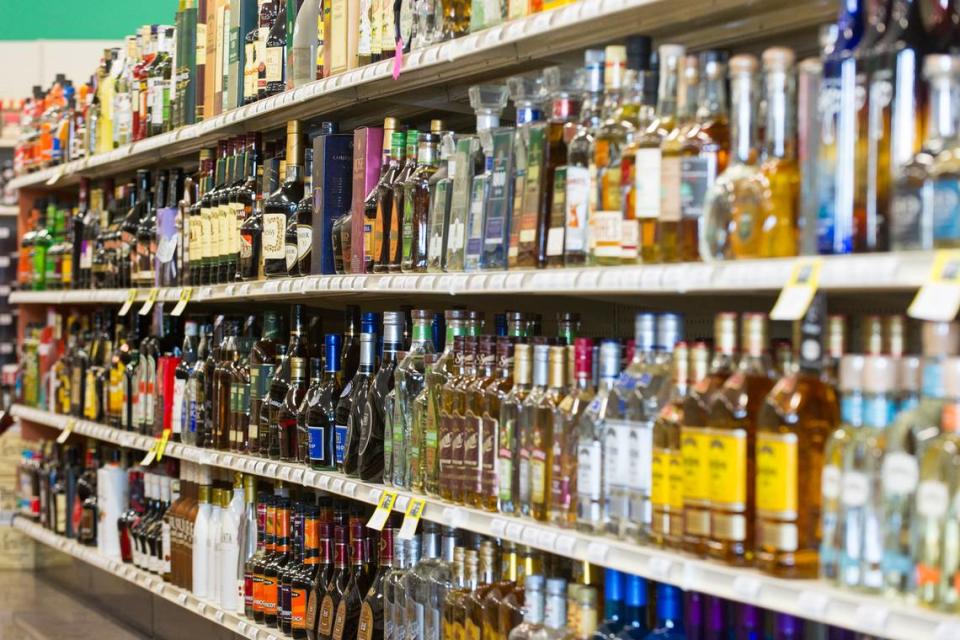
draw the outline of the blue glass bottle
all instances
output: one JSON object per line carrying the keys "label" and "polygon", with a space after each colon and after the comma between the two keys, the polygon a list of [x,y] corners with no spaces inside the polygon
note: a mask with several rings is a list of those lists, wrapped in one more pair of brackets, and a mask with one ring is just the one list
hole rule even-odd
{"label": "blue glass bottle", "polygon": [[626,579],[626,594],[624,612],[624,628],[615,636],[621,640],[640,640],[648,634],[647,621],[647,581],[639,576],[629,575]]}
{"label": "blue glass bottle", "polygon": [[604,576],[604,620],[598,627],[593,636],[593,640],[600,640],[613,639],[623,626],[624,575],[618,571],[611,569],[605,569]]}
{"label": "blue glass bottle", "polygon": [[856,61],[854,54],[863,32],[863,8],[860,0],[841,0],[837,40],[825,55],[819,105],[820,139],[819,143],[817,187],[820,200],[817,223],[818,251],[823,254],[844,254],[853,251],[853,225],[856,130]]}
{"label": "blue glass bottle", "polygon": [[684,593],[678,588],[672,585],[658,584],[656,590],[657,627],[644,638],[648,640],[686,640],[687,636],[684,631],[682,598]]}

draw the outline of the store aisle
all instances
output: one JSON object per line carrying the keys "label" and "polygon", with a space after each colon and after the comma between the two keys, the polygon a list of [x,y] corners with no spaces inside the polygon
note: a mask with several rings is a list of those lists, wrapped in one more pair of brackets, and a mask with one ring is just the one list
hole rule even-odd
{"label": "store aisle", "polygon": [[0,640],[74,640],[96,638],[100,640],[138,640],[145,637],[46,580],[43,575],[30,571],[14,571],[0,571]]}

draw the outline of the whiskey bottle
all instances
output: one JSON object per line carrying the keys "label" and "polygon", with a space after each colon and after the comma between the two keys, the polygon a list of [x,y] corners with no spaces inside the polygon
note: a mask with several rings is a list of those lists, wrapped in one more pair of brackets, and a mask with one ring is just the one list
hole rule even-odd
{"label": "whiskey bottle", "polygon": [[394,388],[398,354],[402,346],[405,318],[403,312],[383,312],[383,345],[379,368],[370,381],[369,390],[360,411],[360,428],[358,452],[358,473],[362,480],[372,482],[382,482],[385,468],[385,428],[388,418],[385,414],[387,396]]}
{"label": "whiskey bottle", "polygon": [[365,584],[366,576],[364,569],[364,540],[362,536],[362,526],[359,522],[353,521],[350,528],[350,562],[351,566],[349,579],[337,604],[331,636],[331,640],[345,640],[357,637],[363,599],[361,592],[365,593],[369,585]]}
{"label": "whiskey bottle", "polygon": [[692,386],[683,406],[683,424],[681,428],[681,454],[684,472],[683,496],[684,530],[684,547],[691,552],[700,555],[705,554],[707,541],[710,535],[709,484],[710,407],[716,393],[733,373],[736,348],[736,314],[725,312],[717,315],[714,325],[716,347],[708,376],[698,383]]}
{"label": "whiskey bottle", "polygon": [[285,176],[283,184],[264,201],[263,228],[263,244],[264,272],[267,277],[286,277],[296,260],[296,245],[288,247],[285,242],[287,228],[291,222],[297,219],[297,206],[304,194],[303,173],[302,135],[299,121],[290,121],[287,125],[287,144],[285,160]]}
{"label": "whiskey bottle", "polygon": [[596,395],[587,406],[579,421],[577,433],[577,528],[582,531],[598,533],[604,531],[610,517],[608,504],[610,489],[604,455],[604,447],[608,434],[607,416],[612,390],[620,373],[621,347],[618,340],[603,340],[599,349],[598,372],[599,378]]}
{"label": "whiskey bottle", "polygon": [[329,513],[325,516],[322,512],[322,507],[318,507],[318,515],[317,532],[319,548],[316,569],[313,575],[307,599],[307,606],[305,616],[305,623],[308,640],[314,640],[318,637],[319,629],[319,616],[324,598],[334,573],[333,540],[333,523],[326,521],[319,521],[322,517],[329,517]]}
{"label": "whiskey bottle", "polygon": [[312,385],[305,398],[306,411],[302,411],[308,439],[308,457],[306,461],[313,469],[335,469],[333,454],[334,450],[335,417],[336,405],[342,391],[343,381],[340,366],[340,353],[342,340],[340,334],[326,334],[325,339],[325,363],[322,377]]}
{"label": "whiskey bottle", "polygon": [[825,317],[823,295],[815,298],[800,327],[798,370],[780,379],[768,395],[757,416],[756,466],[757,564],[764,571],[783,577],[808,577],[817,575],[819,565],[818,550],[820,539],[814,511],[798,508],[798,495],[808,496],[819,504],[825,441],[838,424],[839,414],[835,391],[822,379],[822,330]]}
{"label": "whiskey bottle", "polygon": [[334,568],[333,573],[327,585],[326,592],[323,597],[318,615],[316,637],[320,640],[332,640],[334,636],[334,629],[336,617],[341,601],[345,597],[351,577],[348,549],[346,523],[334,524]]}
{"label": "whiskey bottle", "polygon": [[263,228],[263,216],[261,194],[262,170],[260,134],[248,134],[243,175],[244,179],[235,195],[238,212],[242,205],[243,219],[239,229],[240,241],[237,279],[247,281],[260,280],[263,276],[262,238]]}
{"label": "whiskey bottle", "polygon": [[389,526],[381,532],[379,539],[379,546],[377,572],[362,602],[357,631],[357,640],[372,640],[376,638],[383,638],[387,626],[385,604],[385,591],[387,576],[393,571],[395,545],[394,538],[395,530]]}
{"label": "whiskey bottle", "polygon": [[[460,409],[460,398],[458,392],[458,387],[465,375],[465,357],[467,348],[466,343],[469,336],[455,334],[453,338],[452,361],[449,367],[449,374],[445,379],[441,388],[438,392],[437,418],[438,422],[438,467],[439,493],[442,498],[453,501],[459,492],[459,470],[455,455],[462,461],[462,452],[455,449],[455,440],[459,438],[462,448],[462,434],[458,417]],[[474,355],[471,348],[471,360]]]}
{"label": "whiskey bottle", "polygon": [[[394,226],[399,227],[392,219],[392,202],[395,186],[402,170],[405,133],[398,130],[398,121],[392,117],[384,120],[384,159],[381,176],[374,190],[375,200],[373,230],[372,271],[380,273],[388,271],[391,257],[392,237]],[[388,128],[392,133],[387,135]]]}
{"label": "whiskey bottle", "polygon": [[765,314],[745,313],[742,317],[742,343],[744,352],[734,372],[714,395],[709,407],[710,436],[707,458],[710,493],[710,538],[707,542],[707,553],[712,557],[734,565],[750,564],[753,559],[754,538],[753,534],[754,502],[753,488],[756,472],[750,452],[755,450],[757,411],[775,382],[771,363],[767,350],[767,319]]}

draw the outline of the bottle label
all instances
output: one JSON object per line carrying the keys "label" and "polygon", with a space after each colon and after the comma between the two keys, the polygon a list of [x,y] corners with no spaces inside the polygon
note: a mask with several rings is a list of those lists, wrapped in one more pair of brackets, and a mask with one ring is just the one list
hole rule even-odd
{"label": "bottle label", "polygon": [[889,496],[908,496],[916,490],[919,479],[919,465],[916,457],[901,451],[893,451],[885,454],[883,460],[881,474],[885,493]]}
{"label": "bottle label", "polygon": [[824,465],[821,475],[821,492],[824,499],[832,501],[839,499],[841,492],[842,473],[836,465]]}
{"label": "bottle label", "polygon": [[174,380],[174,390],[172,404],[171,426],[173,434],[178,434],[182,433],[185,415],[183,411],[184,405],[184,397],[187,384],[187,380],[179,378]]}
{"label": "bottle label", "polygon": [[486,181],[483,176],[475,176],[471,188],[469,213],[466,228],[466,255],[476,258],[482,253],[483,242],[483,233],[485,223],[484,214],[484,198]]}
{"label": "bottle label", "polygon": [[346,598],[344,598],[338,603],[333,630],[333,640],[344,640],[344,633],[347,622],[347,605]]}
{"label": "bottle label", "polygon": [[327,431],[325,427],[321,425],[309,425],[308,430],[309,456],[311,462],[319,463],[325,459],[325,443],[327,435]]}
{"label": "bottle label", "polygon": [[587,167],[568,166],[566,170],[566,192],[565,196],[566,204],[564,241],[566,253],[585,252],[587,248],[587,227],[590,216],[590,171]]}
{"label": "bottle label", "polygon": [[262,579],[262,585],[261,590],[263,598],[264,611],[266,615],[272,616],[276,616],[278,612],[278,586],[274,578],[269,576],[264,575]]}
{"label": "bottle label", "polygon": [[797,518],[798,448],[798,439],[795,433],[785,433],[759,432],[757,436],[755,452],[756,460],[756,509],[767,517],[774,517],[791,520]]}
{"label": "bottle label", "polygon": [[359,619],[357,640],[372,640],[374,637],[374,616],[372,608],[368,602],[364,601],[362,605]]}
{"label": "bottle label", "polygon": [[276,82],[283,82],[284,78],[284,70],[285,46],[272,46],[265,49],[265,75],[267,83]]}
{"label": "bottle label", "polygon": [[[308,631],[313,632],[316,628],[316,621],[318,605],[318,598],[316,590],[311,590],[308,595],[305,622],[305,626]],[[317,588],[322,588],[319,584]]]}
{"label": "bottle label", "polygon": [[601,475],[602,453],[602,447],[600,442],[596,440],[581,441],[578,446],[577,463],[577,489],[582,514],[585,507],[588,511],[595,511],[587,520],[599,520],[599,505],[602,495]]}
{"label": "bottle label", "polygon": [[623,239],[623,221],[621,212],[613,210],[594,211],[591,220],[593,253],[596,257],[609,258],[621,258],[621,243]]}
{"label": "bottle label", "polygon": [[[661,157],[660,168],[660,192],[659,217],[662,222],[679,222],[681,218],[681,162],[679,157],[674,156]],[[637,175],[640,175],[639,169]]]}
{"label": "bottle label", "polygon": [[317,625],[318,630],[320,635],[326,636],[330,636],[333,629],[334,619],[334,605],[332,596],[325,594],[321,607]]}
{"label": "bottle label", "polygon": [[335,427],[335,438],[334,461],[338,465],[343,463],[345,459],[345,450],[348,430],[348,426],[337,424]]}
{"label": "bottle label", "polygon": [[285,259],[285,232],[286,216],[283,214],[263,214],[262,248],[263,254],[265,260],[278,260]]}
{"label": "bottle label", "polygon": [[651,500],[654,507],[662,509],[668,508],[679,510],[683,509],[683,470],[682,457],[679,452],[669,449],[655,448],[652,455],[651,490]]}
{"label": "bottle label", "polygon": [[706,505],[710,497],[708,465],[707,455],[709,450],[710,434],[708,428],[684,426],[681,429],[681,451],[684,473],[684,503]]}
{"label": "bottle label", "polygon": [[634,162],[635,179],[634,184],[634,211],[636,219],[656,219],[660,217],[661,198],[661,160],[662,156],[659,148],[643,148],[636,151]]}
{"label": "bottle label", "polygon": [[292,628],[302,630],[306,629],[306,616],[307,594],[306,590],[302,588],[290,588],[290,615]]}
{"label": "bottle label", "polygon": [[934,480],[927,480],[920,483],[918,487],[916,496],[917,512],[923,517],[935,520],[942,519],[946,514],[948,509],[949,495],[949,491],[945,483]]}
{"label": "bottle label", "polygon": [[742,511],[746,509],[747,490],[746,486],[747,476],[747,432],[741,428],[730,430],[714,430],[710,433],[707,454],[707,466],[710,500],[713,506],[730,511]]}
{"label": "bottle label", "polygon": [[532,504],[539,505],[546,505],[547,456],[545,450],[539,449],[535,449],[532,453],[530,459],[530,498]]}
{"label": "bottle label", "polygon": [[[934,242],[940,244],[960,239],[960,180],[948,173],[936,177],[933,183],[933,230]],[[911,248],[920,248],[929,249],[929,246],[908,247]]]}
{"label": "bottle label", "polygon": [[717,166],[717,157],[715,153],[706,152],[697,157],[685,157],[681,159],[681,175],[680,196],[681,214],[683,218],[700,218],[703,214],[706,195],[716,178]]}
{"label": "bottle label", "polygon": [[866,504],[870,492],[869,485],[869,479],[864,473],[851,470],[848,470],[842,474],[841,489],[841,498],[844,505],[852,508],[861,507]]}

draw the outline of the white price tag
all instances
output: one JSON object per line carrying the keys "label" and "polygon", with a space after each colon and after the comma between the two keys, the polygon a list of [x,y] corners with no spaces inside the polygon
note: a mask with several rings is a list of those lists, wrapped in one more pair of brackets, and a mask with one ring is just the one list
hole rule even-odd
{"label": "white price tag", "polygon": [[347,482],[344,486],[344,494],[349,497],[355,497],[357,486],[356,482]]}
{"label": "white price tag", "polygon": [[492,535],[498,538],[502,538],[507,524],[506,521],[500,518],[495,518],[491,520],[490,527]]}
{"label": "white price tag", "polygon": [[550,550],[554,549],[557,536],[557,534],[551,531],[542,529],[538,531],[536,544],[543,549]]}
{"label": "white price tag", "polygon": [[658,556],[650,558],[649,565],[650,573],[659,580],[663,580],[668,577],[672,566],[672,561],[666,558]]}
{"label": "white price tag", "polygon": [[289,481],[291,474],[291,468],[285,465],[279,469],[279,477],[281,480],[285,480]]}
{"label": "white price tag", "polygon": [[183,592],[182,592],[178,594],[177,599],[180,604],[183,605],[187,602],[188,598],[188,597],[187,593]]}
{"label": "white price tag", "polygon": [[883,636],[889,615],[889,609],[883,606],[871,604],[862,604],[857,607],[855,615],[857,626],[868,631],[872,635]]}
{"label": "white price tag", "polygon": [[218,610],[215,615],[215,619],[218,624],[222,623],[225,615],[224,611],[220,610]]}
{"label": "white price tag", "polygon": [[302,483],[303,478],[305,473],[305,470],[301,468],[293,469],[290,475],[290,481],[298,484]]}
{"label": "white price tag", "polygon": [[606,560],[609,551],[609,547],[606,543],[596,542],[589,542],[587,549],[587,558],[591,563],[598,564],[603,564]]}
{"label": "white price tag", "polygon": [[566,535],[562,535],[557,538],[555,545],[556,552],[562,555],[569,557],[573,555],[575,547],[576,541],[574,537]]}
{"label": "white price tag", "polygon": [[266,468],[266,462],[262,461],[258,461],[255,466],[255,473],[259,475],[263,475]]}
{"label": "white price tag", "polygon": [[799,607],[810,619],[822,619],[826,612],[829,602],[829,597],[824,593],[806,590],[801,592],[798,598]]}
{"label": "white price tag", "polygon": [[444,507],[442,514],[443,522],[449,526],[459,527],[463,521],[464,515],[461,509],[454,507]]}
{"label": "white price tag", "polygon": [[409,504],[410,499],[409,496],[399,496],[396,500],[394,505],[394,509],[399,512],[405,512]]}
{"label": "white price tag", "polygon": [[319,487],[324,490],[325,490],[329,487],[331,479],[328,475],[324,475],[319,477]]}
{"label": "white price tag", "polygon": [[521,539],[523,527],[517,523],[508,523],[505,530],[505,537],[513,541],[519,542]]}
{"label": "white price tag", "polygon": [[530,546],[536,546],[538,541],[538,529],[529,526],[524,528],[522,535],[522,539],[524,544]]}
{"label": "white price tag", "polygon": [[276,477],[278,469],[278,463],[268,463],[265,469],[265,475],[272,477]]}
{"label": "white price tag", "polygon": [[332,483],[331,488],[331,492],[342,495],[344,482],[342,478],[335,478]]}
{"label": "white price tag", "polygon": [[316,486],[318,479],[318,473],[315,471],[305,471],[303,475],[303,484],[310,486]]}
{"label": "white price tag", "polygon": [[754,577],[741,575],[735,577],[732,586],[735,593],[748,602],[755,601],[760,592],[762,585],[760,580]]}

